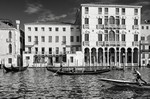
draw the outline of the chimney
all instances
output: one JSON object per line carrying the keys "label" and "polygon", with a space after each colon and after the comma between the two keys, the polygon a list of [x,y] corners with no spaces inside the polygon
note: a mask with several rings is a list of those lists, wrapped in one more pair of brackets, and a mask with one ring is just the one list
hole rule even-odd
{"label": "chimney", "polygon": [[16,25],[18,30],[21,28],[19,27],[20,25],[20,20],[16,20]]}

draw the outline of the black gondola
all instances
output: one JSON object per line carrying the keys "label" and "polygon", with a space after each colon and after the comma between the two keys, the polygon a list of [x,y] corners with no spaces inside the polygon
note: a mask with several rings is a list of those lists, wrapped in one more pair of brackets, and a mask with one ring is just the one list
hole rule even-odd
{"label": "black gondola", "polygon": [[16,67],[12,66],[10,67],[6,67],[4,64],[3,67],[6,71],[7,72],[16,72],[25,71],[28,67],[30,65],[28,65],[24,67]]}
{"label": "black gondola", "polygon": [[[46,67],[48,71],[50,71],[59,75],[88,75],[99,74],[107,72],[111,71],[109,70],[111,69],[106,69],[92,70],[74,70],[74,68],[71,69],[73,70],[61,70],[61,68],[56,68],[58,67],[54,68],[56,67]],[[63,68],[64,68],[64,67],[63,66]]]}

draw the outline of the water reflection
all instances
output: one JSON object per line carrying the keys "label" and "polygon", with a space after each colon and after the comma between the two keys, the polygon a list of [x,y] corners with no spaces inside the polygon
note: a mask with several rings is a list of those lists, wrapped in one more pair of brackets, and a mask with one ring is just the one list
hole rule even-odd
{"label": "water reflection", "polygon": [[[149,92],[150,92],[149,90],[141,90],[128,88],[124,88],[116,87],[106,83],[99,80],[101,77],[119,79],[131,80],[133,79],[132,72],[133,68],[126,69],[125,71],[110,71],[110,72],[99,75],[88,75],[68,76],[55,76],[44,68],[28,68],[28,70],[23,72],[15,73],[5,73],[1,68],[0,73],[0,97],[3,98],[27,99],[41,99],[39,98],[44,99],[108,99],[115,98],[119,99],[136,98],[140,99],[143,98],[150,98]],[[148,68],[141,68],[139,70],[145,80],[150,82],[150,69]]]}

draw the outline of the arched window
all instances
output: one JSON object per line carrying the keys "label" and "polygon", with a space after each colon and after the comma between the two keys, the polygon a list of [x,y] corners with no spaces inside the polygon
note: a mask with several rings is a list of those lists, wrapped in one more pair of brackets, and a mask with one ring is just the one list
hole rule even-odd
{"label": "arched window", "polygon": [[109,33],[109,41],[115,41],[115,32],[111,30]]}
{"label": "arched window", "polygon": [[115,24],[115,18],[112,16],[111,15],[109,19],[110,21],[109,20],[110,24]]}
{"label": "arched window", "polygon": [[8,47],[9,47],[9,53],[12,53],[12,45],[10,43]]}

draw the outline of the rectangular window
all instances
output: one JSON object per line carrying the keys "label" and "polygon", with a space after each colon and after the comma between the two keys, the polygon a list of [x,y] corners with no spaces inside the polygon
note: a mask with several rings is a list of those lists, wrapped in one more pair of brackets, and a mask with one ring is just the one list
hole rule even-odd
{"label": "rectangular window", "polygon": [[28,27],[28,31],[31,31],[31,27]]}
{"label": "rectangular window", "polygon": [[108,16],[105,16],[105,25],[108,25]]}
{"label": "rectangular window", "polygon": [[134,37],[134,41],[138,41],[138,34],[135,34]]}
{"label": "rectangular window", "polygon": [[35,54],[38,54],[38,49],[39,48],[35,47]]}
{"label": "rectangular window", "polygon": [[52,29],[53,28],[49,27],[49,31],[52,31]]}
{"label": "rectangular window", "polygon": [[8,63],[11,64],[12,62],[12,58],[8,58]]}
{"label": "rectangular window", "polygon": [[31,36],[28,36],[28,42],[31,42]]}
{"label": "rectangular window", "polygon": [[149,29],[149,26],[146,26],[146,29]]}
{"label": "rectangular window", "polygon": [[105,41],[108,41],[108,34],[105,34]]}
{"label": "rectangular window", "polygon": [[145,37],[142,36],[141,39],[143,42],[145,39]]}
{"label": "rectangular window", "polygon": [[138,25],[138,19],[134,19],[134,25]]}
{"label": "rectangular window", "polygon": [[138,9],[134,9],[134,15],[138,15]]}
{"label": "rectangular window", "polygon": [[35,31],[38,31],[38,27],[35,27]]}
{"label": "rectangular window", "polygon": [[125,15],[125,8],[122,8],[122,15]]}
{"label": "rectangular window", "polygon": [[31,53],[31,47],[28,47],[28,53]]}
{"label": "rectangular window", "polygon": [[120,21],[119,16],[116,16],[116,25],[120,25]]}
{"label": "rectangular window", "polygon": [[49,54],[52,54],[52,48],[50,46],[49,50]]}
{"label": "rectangular window", "polygon": [[102,41],[102,34],[98,34],[98,41]]}
{"label": "rectangular window", "polygon": [[66,52],[66,48],[64,46],[63,48],[63,54],[67,53]]}
{"label": "rectangular window", "polygon": [[122,41],[126,41],[125,38],[126,40],[125,34],[122,34]]}
{"label": "rectangular window", "polygon": [[52,36],[47,37],[50,39],[47,41],[52,42]]}
{"label": "rectangular window", "polygon": [[70,38],[70,42],[74,42],[74,36],[71,36]]}
{"label": "rectangular window", "polygon": [[38,44],[38,36],[35,36],[35,44]]}
{"label": "rectangular window", "polygon": [[42,29],[40,30],[45,31],[45,28],[43,27],[40,28]]}
{"label": "rectangular window", "polygon": [[43,36],[41,36],[41,42],[45,42],[45,37]]}
{"label": "rectangular window", "polygon": [[76,36],[76,42],[80,42],[80,37],[78,36]]}
{"label": "rectangular window", "polygon": [[102,14],[102,8],[98,8],[98,14]]}
{"label": "rectangular window", "polygon": [[142,53],[142,58],[145,58],[145,53]]}
{"label": "rectangular window", "polygon": [[142,29],[144,29],[144,26],[142,26]]}
{"label": "rectangular window", "polygon": [[62,41],[66,42],[66,36],[63,36],[62,39]]}
{"label": "rectangular window", "polygon": [[66,31],[66,28],[63,28],[63,31]]}
{"label": "rectangular window", "polygon": [[116,34],[116,41],[119,41],[119,34]]}
{"label": "rectangular window", "polygon": [[108,8],[105,8],[105,14],[108,14]]}
{"label": "rectangular window", "polygon": [[70,57],[70,62],[73,63],[73,57]]}
{"label": "rectangular window", "polygon": [[89,34],[85,34],[85,41],[89,41]]}
{"label": "rectangular window", "polygon": [[119,8],[116,8],[116,13],[118,16],[119,12]]}
{"label": "rectangular window", "polygon": [[123,25],[127,24],[125,23],[125,19],[122,19],[122,25]]}
{"label": "rectangular window", "polygon": [[59,31],[59,28],[57,27],[56,26],[55,31]]}
{"label": "rectangular window", "polygon": [[89,18],[85,18],[85,24],[89,24]]}
{"label": "rectangular window", "polygon": [[45,48],[43,46],[42,48],[42,54],[46,53],[45,52]]}
{"label": "rectangular window", "polygon": [[59,47],[56,47],[56,54],[59,54]]}
{"label": "rectangular window", "polygon": [[98,18],[98,24],[102,24],[102,18]]}
{"label": "rectangular window", "polygon": [[85,7],[85,14],[88,14],[89,12],[89,8],[87,7]]}
{"label": "rectangular window", "polygon": [[55,38],[55,42],[59,42],[59,36],[56,36]]}

